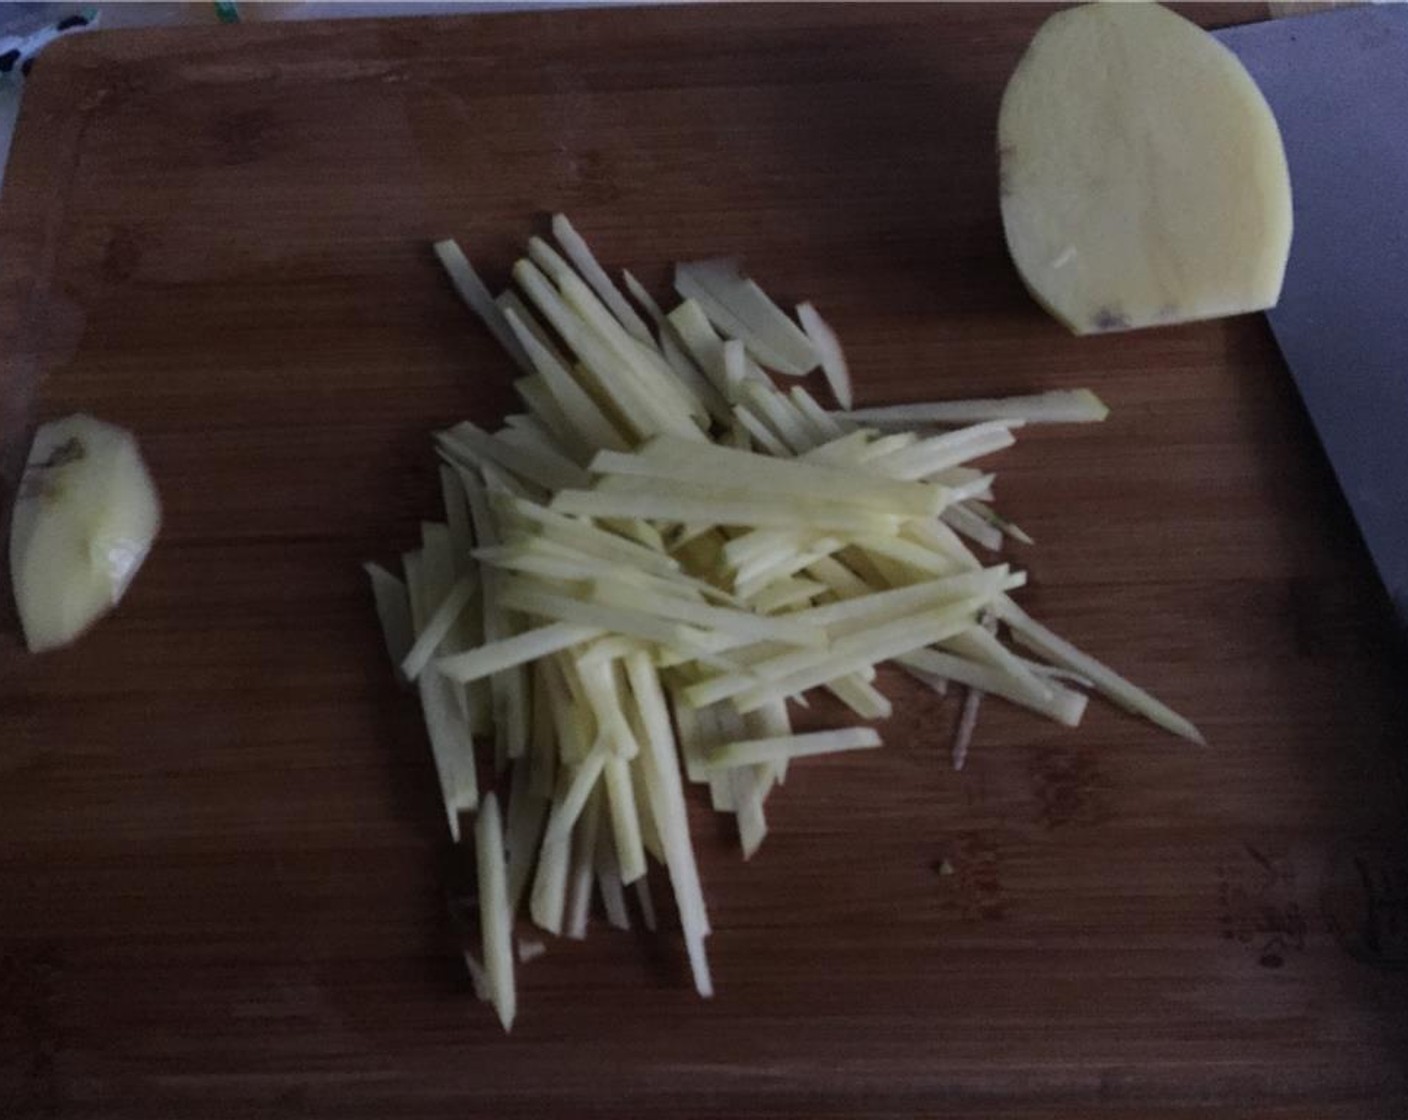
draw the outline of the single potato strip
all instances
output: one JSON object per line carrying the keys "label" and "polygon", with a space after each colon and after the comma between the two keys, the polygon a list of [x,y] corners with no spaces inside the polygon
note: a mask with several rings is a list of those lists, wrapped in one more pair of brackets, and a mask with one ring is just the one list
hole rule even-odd
{"label": "single potato strip", "polygon": [[903,516],[936,516],[948,503],[948,493],[943,487],[871,478],[843,470],[713,446],[687,444],[667,438],[653,440],[634,456],[602,451],[592,461],[593,472],[714,485],[722,478],[740,478],[759,493],[793,495],[812,500],[823,494],[827,501],[883,510]]}
{"label": "single potato strip", "polygon": [[557,623],[527,631],[462,653],[439,658],[435,663],[436,670],[458,683],[464,683],[486,677],[505,669],[535,661],[550,654],[598,638],[607,632],[603,629],[565,623]]}
{"label": "single potato strip", "polygon": [[838,415],[851,422],[881,424],[928,425],[975,424],[985,421],[1018,421],[1026,423],[1093,423],[1105,420],[1110,411],[1095,393],[1088,389],[1073,389],[1010,397],[916,403],[847,411]]}
{"label": "single potato strip", "polygon": [[705,772],[729,769],[754,764],[855,750],[878,748],[882,743],[878,733],[867,727],[853,728],[773,738],[736,741],[708,754],[704,762]]}
{"label": "single potato strip", "polygon": [[897,530],[899,518],[890,512],[876,512],[851,504],[836,503],[817,498],[760,495],[755,491],[718,489],[702,484],[690,484],[667,479],[635,478],[618,480],[640,485],[607,489],[561,491],[552,499],[551,508],[563,513],[600,518],[650,519],[709,523],[715,525],[810,528],[863,534],[869,532],[888,533]]}

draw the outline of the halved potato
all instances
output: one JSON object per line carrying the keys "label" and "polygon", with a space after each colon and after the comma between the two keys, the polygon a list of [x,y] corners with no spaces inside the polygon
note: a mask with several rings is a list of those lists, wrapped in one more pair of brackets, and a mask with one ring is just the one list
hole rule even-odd
{"label": "halved potato", "polygon": [[1078,335],[1231,315],[1272,307],[1279,297],[1292,233],[1292,207],[1287,165],[1277,124],[1263,96],[1239,60],[1206,31],[1154,3],[1091,4],[1059,12],[1044,23],[1011,77],[1002,102],[998,126],[1002,213],[1008,246],[1022,278],[1038,301]]}

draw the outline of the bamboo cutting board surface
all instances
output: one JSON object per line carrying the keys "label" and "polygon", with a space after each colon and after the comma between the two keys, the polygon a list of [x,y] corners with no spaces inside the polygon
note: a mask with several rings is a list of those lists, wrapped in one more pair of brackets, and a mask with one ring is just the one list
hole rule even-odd
{"label": "bamboo cutting board surface", "polygon": [[[1071,338],[1032,305],[1006,260],[998,215],[993,129],[1002,84],[1045,9],[869,6],[683,8],[88,35],[51,47],[34,71],[0,211],[1,404],[9,491],[31,421],[83,408],[138,432],[166,503],[164,535],[121,610],[74,648],[37,659],[22,654],[9,618],[0,657],[0,1114],[7,1116],[518,1116],[1373,1117],[1403,1116],[1408,1043],[1405,658],[1348,517],[1260,317],[1088,340]],[[772,835],[748,866],[699,797],[692,806],[712,919],[716,999],[694,997],[678,942],[596,930],[522,968],[520,1021],[509,1038],[467,993],[445,903],[467,874],[448,845],[417,711],[390,680],[359,560],[395,557],[437,507],[429,430],[464,415],[489,424],[511,406],[510,369],[439,276],[427,242],[453,233],[500,283],[517,248],[561,208],[612,266],[630,266],[663,296],[670,260],[734,253],[776,294],[814,300],[845,339],[864,404],[1090,385],[1113,407],[1104,426],[1027,432],[998,460],[1001,507],[1040,542],[1013,555],[1032,574],[1032,612],[1194,718],[1211,743],[1196,750],[1099,703],[1075,732],[988,703],[966,772],[948,768],[955,706],[886,674],[897,708],[883,752],[799,764],[769,805]]]}

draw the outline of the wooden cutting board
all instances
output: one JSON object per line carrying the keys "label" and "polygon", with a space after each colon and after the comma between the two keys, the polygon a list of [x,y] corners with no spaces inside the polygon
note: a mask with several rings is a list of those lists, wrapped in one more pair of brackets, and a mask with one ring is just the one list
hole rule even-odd
{"label": "wooden cutting board", "polygon": [[[30,659],[9,630],[0,657],[0,1113],[8,1117],[772,1116],[1373,1117],[1404,1116],[1408,1033],[1408,862],[1403,855],[1406,660],[1357,539],[1260,317],[1103,338],[1071,338],[1034,307],[1007,263],[998,216],[993,133],[1001,85],[1045,11],[1027,7],[740,6],[101,34],[64,40],[35,67],[0,212],[0,330],[8,487],[31,420],[84,408],[139,432],[166,504],[163,538],[119,612],[73,649]],[[670,260],[738,253],[775,293],[814,300],[845,338],[865,404],[1091,385],[1114,409],[1103,427],[1030,431],[999,461],[1001,505],[1040,542],[1013,557],[1032,572],[1032,611],[1192,716],[1211,743],[1197,750],[1101,704],[1075,732],[989,703],[964,774],[946,760],[956,709],[896,677],[885,752],[800,764],[770,806],[773,835],[748,866],[701,799],[692,805],[712,917],[716,999],[694,997],[678,943],[596,930],[522,969],[521,1017],[510,1038],[469,995],[445,912],[463,861],[448,845],[415,706],[390,681],[359,561],[395,557],[437,505],[428,430],[462,415],[490,423],[511,404],[508,364],[456,303],[427,246],[454,233],[499,282],[525,238],[555,209],[567,211],[612,266],[630,265],[663,295]]]}

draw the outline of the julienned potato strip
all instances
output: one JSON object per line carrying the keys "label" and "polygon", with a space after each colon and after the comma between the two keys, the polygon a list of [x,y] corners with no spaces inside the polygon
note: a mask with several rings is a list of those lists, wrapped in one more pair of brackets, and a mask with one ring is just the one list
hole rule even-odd
{"label": "julienned potato strip", "polygon": [[[786,779],[790,760],[880,746],[879,734],[866,726],[794,734],[788,710],[812,689],[826,689],[863,720],[886,718],[893,705],[876,687],[875,664],[888,659],[928,684],[968,689],[958,754],[967,753],[979,695],[994,695],[1072,727],[1087,707],[1075,679],[1176,734],[1202,742],[1194,725],[1035,621],[1012,600],[1026,573],[979,560],[960,535],[988,548],[1019,532],[988,507],[995,476],[972,463],[1012,444],[1022,423],[1102,420],[1107,410],[1090,390],[830,413],[798,383],[780,391],[764,367],[774,361],[791,376],[820,366],[847,408],[851,376],[833,330],[805,303],[800,327],[729,261],[680,266],[675,276],[685,303],[665,314],[629,273],[618,288],[564,216],[551,223],[561,251],[537,238],[512,273],[523,291],[492,294],[454,241],[434,246],[456,289],[527,374],[516,383],[526,407],[493,433],[464,421],[436,434],[447,521],[424,526],[422,547],[403,557],[404,579],[368,564],[391,659],[419,689],[452,835],[459,838],[461,813],[474,813],[482,950],[466,957],[478,991],[510,1030],[517,1006],[515,968],[539,951],[511,947],[513,926],[525,917],[547,933],[584,936],[594,894],[616,927],[632,921],[624,887],[635,883],[643,921],[655,922],[645,873],[652,859],[667,871],[697,992],[713,994],[705,944],[710,928],[689,829],[682,779],[709,786],[711,804],[736,815],[745,859],[766,837],[765,799]],[[941,433],[892,430],[907,420],[962,427]],[[492,792],[479,793],[476,762],[492,763]],[[1027,661],[1001,643],[998,627],[1041,661]],[[479,760],[475,738],[494,742]]]}

